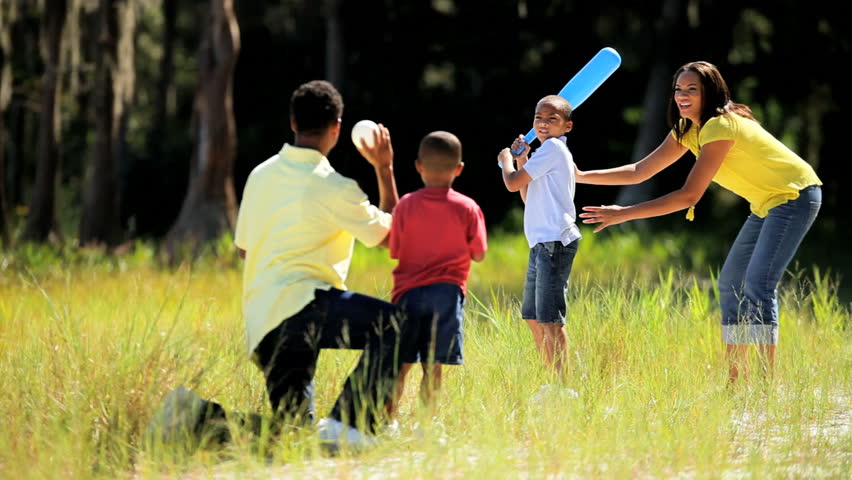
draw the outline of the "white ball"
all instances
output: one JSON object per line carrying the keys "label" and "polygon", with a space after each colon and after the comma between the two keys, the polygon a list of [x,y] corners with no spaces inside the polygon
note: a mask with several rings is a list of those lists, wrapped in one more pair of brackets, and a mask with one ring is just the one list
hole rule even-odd
{"label": "white ball", "polygon": [[371,147],[374,140],[373,132],[379,131],[378,125],[374,122],[370,120],[361,120],[354,125],[351,131],[351,138],[354,144],[357,146]]}

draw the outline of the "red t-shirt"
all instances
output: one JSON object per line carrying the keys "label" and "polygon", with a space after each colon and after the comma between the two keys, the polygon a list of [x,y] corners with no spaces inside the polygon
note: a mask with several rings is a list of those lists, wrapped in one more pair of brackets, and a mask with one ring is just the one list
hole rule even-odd
{"label": "red t-shirt", "polygon": [[394,286],[391,297],[393,302],[397,302],[404,293],[413,288],[436,283],[450,283],[459,285],[465,295],[471,257],[487,251],[487,236],[483,213],[475,201],[451,188],[423,188],[403,196],[394,209],[390,237],[390,257],[399,260],[397,267],[393,270]]}

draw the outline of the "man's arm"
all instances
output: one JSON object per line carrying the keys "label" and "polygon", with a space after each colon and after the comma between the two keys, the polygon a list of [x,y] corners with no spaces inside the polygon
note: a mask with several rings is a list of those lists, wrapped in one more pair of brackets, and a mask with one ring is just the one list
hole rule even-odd
{"label": "man's arm", "polygon": [[379,208],[384,211],[390,213],[399,201],[399,197],[395,181],[393,169],[393,149],[388,129],[379,123],[379,131],[374,132],[374,141],[370,147],[366,147],[362,144],[356,146],[359,152],[374,168],[376,173],[380,197]]}
{"label": "man's arm", "polygon": [[380,198],[379,207],[383,212],[391,213],[399,201],[399,197],[395,181],[392,164],[385,167],[375,167],[378,182],[379,194]]}

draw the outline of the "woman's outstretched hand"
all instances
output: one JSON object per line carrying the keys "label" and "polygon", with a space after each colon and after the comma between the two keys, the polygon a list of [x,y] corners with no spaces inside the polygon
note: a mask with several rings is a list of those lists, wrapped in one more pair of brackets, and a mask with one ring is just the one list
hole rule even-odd
{"label": "woman's outstretched hand", "polygon": [[583,224],[600,224],[594,229],[594,234],[609,226],[616,225],[631,219],[625,216],[625,207],[614,205],[603,206],[593,207],[587,206],[583,208],[584,213],[580,213],[579,217],[583,218]]}

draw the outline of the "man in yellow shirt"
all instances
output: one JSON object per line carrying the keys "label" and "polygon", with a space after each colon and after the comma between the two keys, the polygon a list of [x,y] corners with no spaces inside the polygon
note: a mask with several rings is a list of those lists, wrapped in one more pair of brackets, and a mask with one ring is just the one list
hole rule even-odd
{"label": "man in yellow shirt", "polygon": [[[262,369],[275,416],[274,431],[286,424],[303,424],[314,422],[313,379],[321,348],[364,350],[328,417],[318,421],[320,438],[324,445],[335,450],[341,442],[357,449],[375,442],[373,433],[381,419],[399,373],[402,361],[416,346],[417,319],[408,320],[393,303],[346,291],[345,283],[356,238],[369,247],[388,245],[392,211],[399,199],[393,174],[393,151],[388,130],[380,124],[370,146],[358,145],[359,152],[374,166],[380,194],[379,206],[373,206],[355,181],[336,172],[326,157],[339,140],[343,102],[339,92],[329,82],[316,80],[301,85],[293,92],[290,103],[290,125],[295,135],[294,144],[285,144],[281,151],[256,167],[246,181],[234,239],[240,255],[245,260],[242,299],[249,357]],[[206,400],[182,386],[172,391],[148,427],[149,440],[163,444],[182,439],[227,441],[229,434],[220,427],[226,418],[258,431],[263,423],[258,415],[227,414],[220,404]]]}
{"label": "man in yellow shirt", "polygon": [[414,347],[414,329],[392,303],[346,291],[345,283],[356,238],[367,246],[387,246],[392,210],[399,200],[393,173],[393,152],[388,130],[380,124],[371,146],[358,145],[360,153],[375,167],[380,195],[379,207],[372,205],[356,182],[335,172],[326,156],[339,141],[343,103],[340,94],[329,82],[317,80],[305,83],[293,92],[290,105],[290,125],[295,134],[294,144],[285,144],[280,152],[255,168],[247,180],[238,218],[235,242],[245,262],[242,296],[249,354],[263,371],[270,400],[279,421],[311,422],[314,416],[313,380],[320,348],[363,349],[362,354],[328,417],[319,421],[320,438],[335,445],[339,440],[359,447],[373,442],[372,435],[397,378],[403,353]]}

